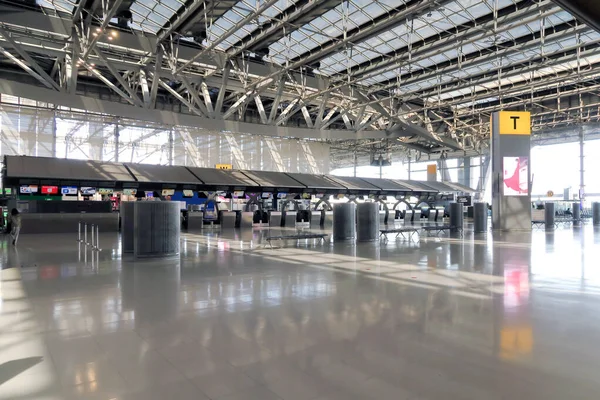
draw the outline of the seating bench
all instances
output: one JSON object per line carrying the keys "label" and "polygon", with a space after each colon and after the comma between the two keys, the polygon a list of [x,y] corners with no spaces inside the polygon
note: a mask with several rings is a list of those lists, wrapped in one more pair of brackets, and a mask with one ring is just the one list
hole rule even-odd
{"label": "seating bench", "polygon": [[288,240],[316,239],[320,239],[323,243],[328,236],[329,235],[318,233],[299,233],[295,234],[280,235],[272,236],[268,236],[264,239],[269,243],[272,249],[272,241],[277,240],[283,241]]}
{"label": "seating bench", "polygon": [[429,226],[424,226],[420,229],[428,234],[426,236],[430,236],[433,231],[437,235],[435,236],[440,236],[442,232],[447,231],[449,231],[455,229],[461,234],[462,237],[463,233],[463,228],[460,228],[449,225],[433,225]]}
{"label": "seating bench", "polygon": [[406,239],[407,238],[404,234],[408,234],[408,239],[412,241],[415,234],[419,236],[419,232],[418,229],[414,228],[392,228],[390,229],[381,229],[380,232],[380,238],[383,237],[385,241],[386,240],[388,239],[387,235],[390,234],[396,233],[396,238],[401,235],[402,237]]}

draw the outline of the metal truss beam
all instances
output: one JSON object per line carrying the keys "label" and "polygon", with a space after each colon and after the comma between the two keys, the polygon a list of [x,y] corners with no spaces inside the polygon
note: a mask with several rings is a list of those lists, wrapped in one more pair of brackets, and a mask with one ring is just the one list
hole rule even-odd
{"label": "metal truss beam", "polygon": [[271,107],[271,110],[268,121],[269,124],[273,123],[274,120],[277,115],[277,113],[282,96],[283,91],[285,84],[284,80],[280,79],[278,83],[277,91]]}
{"label": "metal truss beam", "polygon": [[440,53],[456,48],[457,44],[465,45],[485,39],[489,36],[489,32],[502,33],[523,25],[534,22],[560,12],[560,9],[556,8],[550,0],[544,0],[539,3],[534,3],[522,9],[484,24],[475,26],[448,36],[442,39],[433,41],[426,41],[422,46],[413,48],[409,51],[401,51],[392,57],[385,58],[377,62],[372,62],[358,69],[353,70],[349,74],[340,74],[335,77],[328,88],[322,91],[311,94],[310,98],[322,95],[326,92],[332,92],[349,86],[358,84],[366,79],[375,78],[383,73],[400,67],[418,62]]}
{"label": "metal truss beam", "polygon": [[101,60],[121,86],[126,90],[134,104],[143,108],[144,104],[140,99],[137,94],[123,78],[117,69],[116,70],[99,49],[94,49],[94,54]]}
{"label": "metal truss beam", "polygon": [[223,103],[227,88],[231,66],[232,65],[228,64],[224,68],[221,80],[221,85],[220,85],[216,103],[214,111],[215,117],[220,116]]}
{"label": "metal truss beam", "polygon": [[[260,28],[260,31],[256,33],[254,32],[233,45],[227,52],[230,58],[236,57],[247,50],[251,50],[259,46],[261,42],[271,39],[285,28],[288,35],[291,30],[295,30],[294,24],[297,19],[305,16],[315,9],[323,9],[323,1],[307,0],[291,13],[283,12],[280,18],[274,22],[266,23],[266,28]],[[336,6],[340,3],[336,1]]]}
{"label": "metal truss beam", "polygon": [[206,1],[202,0],[194,0],[186,9],[184,5],[183,11],[177,15],[177,17],[171,22],[170,20],[157,34],[157,40],[159,43],[169,38],[170,35],[176,32],[177,29],[189,18],[195,14],[197,10],[206,4]]}
{"label": "metal truss beam", "polygon": [[156,99],[158,88],[160,81],[160,71],[162,67],[163,50],[161,46],[159,46],[156,51],[155,64],[153,73],[151,73],[153,78],[152,83],[150,94],[150,108],[155,108],[156,103]]}
{"label": "metal truss beam", "polygon": [[[432,79],[439,76],[450,77],[454,74],[460,71],[480,65],[485,65],[500,59],[507,59],[514,55],[539,50],[543,44],[562,40],[574,36],[577,32],[582,33],[590,31],[589,27],[582,25],[577,25],[563,30],[554,34],[548,34],[542,38],[538,33],[532,34],[531,40],[507,47],[501,46],[496,51],[492,51],[479,55],[481,52],[477,51],[475,56],[471,55],[464,56],[465,60],[456,59],[444,66],[434,65],[412,73],[405,77],[400,77],[401,86],[406,86],[415,84]],[[374,88],[369,90],[369,93],[392,89],[398,87],[398,79],[389,80],[389,84],[383,85],[378,85]],[[470,77],[461,75],[460,81],[465,82]],[[561,49],[562,53],[566,49]]]}
{"label": "metal truss beam", "polygon": [[214,118],[214,109],[212,104],[212,100],[208,89],[208,86],[204,80],[200,83],[200,87],[203,95],[205,106],[207,110],[207,113],[209,116]]}
{"label": "metal truss beam", "polygon": [[[47,55],[53,57],[65,56],[64,41],[70,37],[73,25],[73,21],[16,8],[4,7],[15,11],[0,13],[0,24],[19,34],[18,42],[28,51]],[[144,68],[139,62],[152,54],[160,47],[156,36],[145,33],[144,35],[121,31],[116,41],[108,41],[105,36],[99,37],[97,44],[103,51],[110,50],[111,55],[107,57],[115,66],[137,72]],[[194,81],[204,72],[210,75],[228,68],[227,56],[224,52],[212,51],[202,56],[198,56],[197,48],[188,46],[181,42],[177,47],[177,56],[179,60],[188,60],[196,56],[198,57],[190,71],[177,74],[164,68],[154,72],[159,74],[162,78],[178,80],[178,76],[183,75]],[[248,59],[248,67],[245,72],[250,78],[259,79],[270,75],[275,71],[282,71],[276,75],[289,72],[276,65],[255,62]],[[308,92],[316,92],[328,86],[328,80],[321,77],[305,76],[301,88]],[[35,33],[35,37],[24,35],[20,29]],[[332,105],[340,100],[336,93],[336,98],[329,100]],[[228,80],[227,88],[235,84],[235,80]],[[208,86],[219,87],[219,83],[210,84],[207,79]],[[290,88],[294,86],[289,81],[285,88]],[[243,72],[231,71],[230,75],[238,74]],[[284,92],[284,98],[293,98]],[[264,92],[263,97],[268,93]]]}
{"label": "metal truss beam", "polygon": [[254,97],[254,100],[258,109],[261,121],[264,125],[268,123],[268,118],[267,118],[263,103],[259,95],[258,95]]}
{"label": "metal truss beam", "polygon": [[[312,50],[291,60],[294,63],[301,61],[307,64],[320,60],[334,53],[348,45],[358,43],[381,34],[405,23],[407,18],[418,18],[422,15],[430,11],[434,6],[430,0],[411,0],[406,3],[401,5],[387,13],[351,30],[342,36],[324,43],[315,50]],[[441,7],[455,0],[437,0],[434,7]]]}
{"label": "metal truss beam", "polygon": [[149,87],[146,73],[144,70],[140,70],[139,73],[139,80],[143,98],[144,106],[146,108],[150,108],[152,104],[152,100]]}
{"label": "metal truss beam", "polygon": [[176,74],[181,72],[201,57],[212,51],[222,42],[233,34],[239,31],[239,30],[250,22],[257,18],[266,10],[279,1],[280,0],[268,0],[259,6],[258,9],[239,21],[227,31],[221,35],[207,47],[185,62],[175,72]]}
{"label": "metal truss beam", "polygon": [[47,87],[57,90],[61,90],[60,86],[56,83],[22,47],[14,41],[10,34],[0,26],[0,35],[5,42],[18,53],[25,62],[20,61],[6,50],[2,49],[3,54],[12,60],[42,83]]}
{"label": "metal truss beam", "polygon": [[151,73],[151,77],[153,80],[158,82],[158,85],[168,92],[178,100],[182,103],[189,108],[189,110],[198,115],[202,117],[206,116],[202,111],[195,107],[192,103],[187,100],[180,94],[170,86],[166,83],[162,81],[159,77]]}
{"label": "metal truss beam", "polygon": [[134,99],[131,98],[128,94],[124,92],[115,85],[107,78],[103,75],[94,67],[90,65],[86,62],[83,62],[83,66],[94,76],[100,80],[111,89],[132,105],[137,105]]}
{"label": "metal truss beam", "polygon": [[[446,37],[440,40],[432,41],[419,47],[413,47],[411,52],[402,52],[394,57],[390,57],[381,61],[362,68],[350,73],[355,78],[359,77],[362,79],[372,78],[391,69],[395,69],[408,62],[415,63],[437,54],[456,48],[458,42],[463,46],[488,38],[491,31],[497,35],[511,30],[517,27],[538,21],[561,11],[549,0],[544,0],[537,3],[529,3],[530,5],[507,15],[480,25],[476,25],[463,31]],[[339,80],[347,79],[347,76],[340,76]]]}
{"label": "metal truss beam", "polygon": [[[105,11],[102,22],[99,28],[101,32],[90,32],[91,36],[91,41],[88,35],[88,40],[90,40],[86,45],[83,53],[82,58],[85,61],[92,52],[101,36],[104,32],[111,20],[115,15],[121,4],[124,0],[114,0],[111,7]],[[81,0],[79,1],[85,1]]]}
{"label": "metal truss beam", "polygon": [[210,116],[210,114],[202,101],[199,96],[196,89],[195,89],[185,77],[181,77],[182,83],[187,91],[194,101],[194,102],[199,108],[201,112],[201,116]]}

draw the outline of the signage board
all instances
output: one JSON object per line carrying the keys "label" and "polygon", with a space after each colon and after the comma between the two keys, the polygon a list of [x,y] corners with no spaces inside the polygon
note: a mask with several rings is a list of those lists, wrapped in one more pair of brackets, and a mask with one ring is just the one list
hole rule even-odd
{"label": "signage board", "polygon": [[531,135],[531,117],[530,112],[506,111],[499,111],[499,134],[502,135],[508,134],[509,135]]}
{"label": "signage board", "polygon": [[215,167],[216,169],[227,170],[232,170],[233,168],[232,164],[216,164]]}

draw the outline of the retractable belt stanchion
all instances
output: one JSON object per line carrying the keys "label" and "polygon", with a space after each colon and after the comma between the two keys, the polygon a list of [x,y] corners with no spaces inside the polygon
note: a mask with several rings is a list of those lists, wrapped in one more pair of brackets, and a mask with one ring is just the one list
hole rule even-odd
{"label": "retractable belt stanchion", "polygon": [[81,243],[82,242],[81,235],[81,221],[78,221],[78,235],[77,242]]}
{"label": "retractable belt stanchion", "polygon": [[87,237],[87,223],[84,223],[84,242],[87,247],[89,244]]}
{"label": "retractable belt stanchion", "polygon": [[100,251],[102,250],[99,245],[99,225],[96,225],[96,245],[95,250],[99,252]]}
{"label": "retractable belt stanchion", "polygon": [[90,244],[93,251],[95,246],[94,233],[94,229],[95,225],[93,224],[91,224],[91,242]]}

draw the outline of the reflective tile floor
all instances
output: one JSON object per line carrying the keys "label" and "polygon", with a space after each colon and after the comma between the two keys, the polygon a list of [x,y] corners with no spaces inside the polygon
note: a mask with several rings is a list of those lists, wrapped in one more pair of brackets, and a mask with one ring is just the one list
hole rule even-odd
{"label": "reflective tile floor", "polygon": [[284,248],[270,249],[261,240],[266,230],[231,233],[210,232],[182,235],[182,257],[137,261],[121,255],[117,234],[101,234],[102,253],[79,250],[74,235],[23,235],[16,250],[2,237],[0,246],[0,399],[23,400],[78,399],[163,400],[325,400],[388,399],[400,400],[499,399],[600,399],[600,232],[587,225],[582,229],[563,228],[556,231],[478,236],[430,238],[414,243],[392,239],[386,243],[287,243]]}

